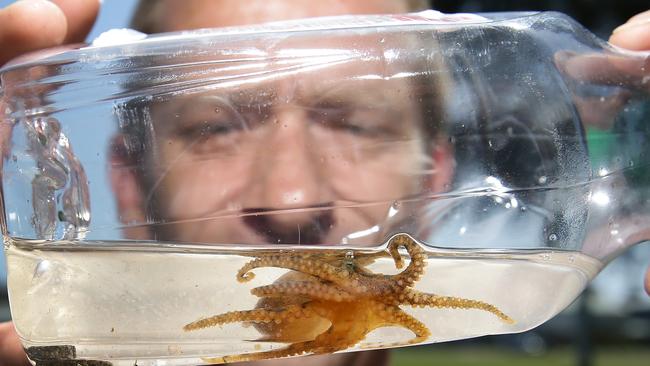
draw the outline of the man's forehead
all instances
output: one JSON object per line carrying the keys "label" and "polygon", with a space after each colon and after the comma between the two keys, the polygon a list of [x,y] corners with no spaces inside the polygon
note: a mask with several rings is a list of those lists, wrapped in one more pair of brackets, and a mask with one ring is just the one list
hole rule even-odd
{"label": "man's forehead", "polygon": [[413,90],[408,82],[407,78],[386,78],[372,74],[358,75],[350,74],[342,75],[338,78],[313,75],[309,74],[249,83],[229,83],[225,85],[213,85],[193,90],[187,90],[183,93],[179,92],[157,98],[162,103],[155,103],[161,107],[182,108],[191,108],[198,105],[226,103],[239,106],[254,105],[265,105],[293,103],[303,105],[312,105],[324,101],[346,103],[351,103],[361,106],[383,105],[387,107],[392,105],[403,107],[406,99],[414,99]]}
{"label": "man's forehead", "polygon": [[[371,1],[361,0],[316,1],[308,0],[249,0],[244,2],[239,0],[186,0],[182,1],[172,0],[157,0],[150,5],[151,1],[141,1],[147,6],[142,6],[137,15],[146,15],[147,23],[154,23],[156,32],[243,25],[291,19],[348,14],[362,14],[401,13],[419,10],[426,8],[423,4],[415,4],[418,0],[375,0]],[[141,20],[136,17],[136,26],[140,25]],[[141,14],[146,10],[148,14]]]}

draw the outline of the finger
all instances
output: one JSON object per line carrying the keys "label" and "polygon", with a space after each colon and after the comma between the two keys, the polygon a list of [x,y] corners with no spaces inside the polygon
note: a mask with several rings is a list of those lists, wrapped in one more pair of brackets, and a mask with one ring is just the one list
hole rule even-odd
{"label": "finger", "polygon": [[0,10],[0,66],[17,55],[30,51],[53,46],[61,44],[65,38],[67,30],[67,22],[63,11],[53,3],[43,0],[31,0],[29,1],[18,1],[5,8]]}
{"label": "finger", "polygon": [[615,29],[609,40],[609,42],[615,45],[632,50],[650,50],[650,11],[647,11],[638,15],[623,25]]}
{"label": "finger", "polygon": [[30,365],[24,352],[18,336],[12,323],[10,322],[0,323],[0,365]]}
{"label": "finger", "polygon": [[601,85],[627,86],[637,89],[647,89],[650,85],[648,85],[647,78],[650,73],[650,56],[639,55],[638,57],[628,56],[624,57],[610,54],[586,54],[580,55],[565,51],[556,53],[555,58],[555,64],[563,73],[575,80],[594,83]]}
{"label": "finger", "polygon": [[633,23],[645,21],[650,20],[650,10],[648,10],[634,16],[629,19],[626,23]]}
{"label": "finger", "polygon": [[97,17],[100,6],[99,0],[52,0],[63,12],[65,14],[67,21],[67,31],[64,43],[73,43],[82,42],[86,37],[90,31]]}

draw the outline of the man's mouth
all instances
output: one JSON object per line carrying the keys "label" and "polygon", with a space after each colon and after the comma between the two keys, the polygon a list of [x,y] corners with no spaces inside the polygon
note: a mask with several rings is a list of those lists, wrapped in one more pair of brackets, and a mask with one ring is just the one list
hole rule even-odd
{"label": "man's mouth", "polygon": [[[243,222],[257,234],[263,237],[267,242],[275,244],[308,245],[317,245],[328,244],[324,242],[334,225],[334,217],[332,209],[329,205],[322,205],[323,209],[317,210],[310,210],[309,212],[296,214],[289,212],[285,213],[272,209],[244,209]],[[293,220],[287,220],[292,216],[300,216]],[[280,215],[288,215],[281,219]]]}

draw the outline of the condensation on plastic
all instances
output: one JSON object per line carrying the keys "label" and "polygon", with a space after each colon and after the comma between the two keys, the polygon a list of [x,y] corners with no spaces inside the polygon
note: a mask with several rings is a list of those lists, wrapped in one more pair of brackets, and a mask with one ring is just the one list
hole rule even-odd
{"label": "condensation on plastic", "polygon": [[[593,233],[629,214],[648,215],[648,88],[623,75],[627,72],[646,83],[648,54],[626,52],[609,46],[563,15],[552,13],[495,14],[482,16],[425,13],[396,16],[344,17],[277,23],[256,27],[196,31],[147,37],[127,31],[107,35],[90,46],[29,56],[2,68],[4,124],[13,126],[10,153],[5,154],[3,171],[4,233],[13,238],[47,240],[152,240],[172,242],[227,244],[323,244],[378,245],[395,232],[406,232],[432,246],[471,248],[558,248],[587,251],[602,259],[613,253],[612,238],[598,239]],[[590,64],[606,66],[605,76],[589,75]],[[631,244],[629,235],[616,249]]]}

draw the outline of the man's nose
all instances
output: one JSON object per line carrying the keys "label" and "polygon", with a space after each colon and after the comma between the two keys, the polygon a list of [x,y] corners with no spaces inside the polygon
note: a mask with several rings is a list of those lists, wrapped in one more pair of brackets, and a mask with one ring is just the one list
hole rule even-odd
{"label": "man's nose", "polygon": [[259,149],[257,159],[253,167],[253,186],[247,197],[245,222],[271,242],[295,244],[317,244],[321,242],[333,226],[332,203],[334,197],[328,185],[327,169],[325,165],[321,150],[310,132],[310,125],[303,112],[298,107],[277,110],[276,119],[268,131],[267,138]]}

